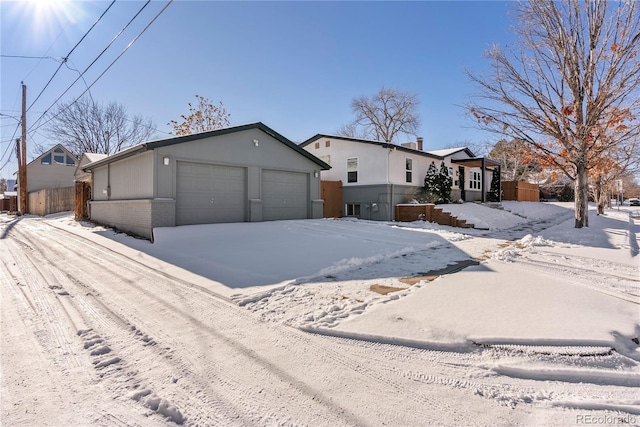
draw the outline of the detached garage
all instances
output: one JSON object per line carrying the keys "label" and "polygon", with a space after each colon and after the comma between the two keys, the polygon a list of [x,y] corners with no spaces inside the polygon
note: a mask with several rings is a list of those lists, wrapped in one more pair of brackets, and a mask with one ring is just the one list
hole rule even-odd
{"label": "detached garage", "polygon": [[320,198],[320,171],[330,169],[328,165],[262,123],[247,125],[144,143],[135,146],[85,166],[84,170],[93,176],[91,219],[153,240],[153,227],[231,222],[317,218],[322,218],[323,202]]}

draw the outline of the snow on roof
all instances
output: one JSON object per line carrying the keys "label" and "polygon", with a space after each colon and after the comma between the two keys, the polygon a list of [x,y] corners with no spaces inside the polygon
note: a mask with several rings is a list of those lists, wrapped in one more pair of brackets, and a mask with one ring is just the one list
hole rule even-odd
{"label": "snow on roof", "polygon": [[454,153],[465,150],[467,148],[465,147],[458,147],[456,148],[452,148],[437,150],[431,150],[427,151],[427,152],[437,156],[444,157],[445,157]]}
{"label": "snow on roof", "polygon": [[98,160],[102,159],[108,156],[107,154],[95,153],[84,153],[84,155],[88,160],[90,162],[94,162]]}

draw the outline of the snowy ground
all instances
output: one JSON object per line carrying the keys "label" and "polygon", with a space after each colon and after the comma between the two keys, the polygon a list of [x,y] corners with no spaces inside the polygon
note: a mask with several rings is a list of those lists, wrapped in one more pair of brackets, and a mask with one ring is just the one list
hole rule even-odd
{"label": "snowy ground", "polygon": [[[286,348],[288,340],[310,340],[319,356],[304,378],[315,388],[327,387],[326,344],[334,356],[348,354],[357,373],[374,363],[378,366],[377,379],[387,378],[394,389],[413,394],[435,389],[440,403],[434,407],[418,402],[426,413],[463,396],[473,396],[468,409],[486,414],[474,420],[458,407],[458,419],[445,410],[442,415],[424,422],[444,425],[585,424],[594,419],[602,424],[640,423],[640,352],[636,341],[640,335],[640,257],[637,252],[640,221],[629,217],[629,208],[609,210],[605,216],[590,215],[590,228],[574,229],[571,204],[504,202],[504,211],[474,204],[448,205],[444,209],[486,230],[457,229],[421,222],[400,224],[350,220],[314,220],[156,228],[154,244],[86,223],[76,224],[68,214],[19,220],[2,216],[2,261],[7,271],[2,277],[3,345],[19,346],[2,353],[2,394],[19,392],[20,388],[9,382],[17,377],[16,370],[7,367],[7,361],[24,358],[16,336],[6,333],[11,315],[22,316],[27,331],[32,320],[6,306],[21,295],[8,293],[11,283],[35,273],[14,271],[20,245],[25,250],[43,235],[71,233],[106,254],[149,268],[169,281],[162,288],[170,289],[172,277],[192,290],[198,289],[215,299],[241,307],[224,315],[241,317],[245,330],[235,327],[233,337],[267,334],[260,329],[273,324],[273,340]],[[359,380],[341,401],[348,416],[333,418],[309,418],[301,404],[289,409],[237,410],[248,417],[234,423],[223,416],[213,424],[416,424],[420,413],[406,414],[412,403],[379,413],[367,404],[366,389],[375,395],[376,386]],[[110,306],[129,325],[147,322],[147,328],[162,336],[176,326],[168,319],[156,317],[157,302],[140,309],[125,302],[132,282],[114,264],[87,293],[106,296],[101,306]],[[132,399],[175,422],[195,425],[211,419],[200,401],[201,415],[176,413],[189,400],[178,394],[160,410],[151,387],[127,389]],[[9,424],[29,424],[29,416],[17,416],[11,403],[25,398],[2,400],[2,418]],[[302,364],[293,353],[278,378],[297,384],[293,366]],[[84,325],[93,331],[77,335],[86,343],[96,339],[96,325]],[[192,300],[184,301],[201,323],[201,313]],[[55,420],[84,421],[69,414],[43,424],[56,425]],[[242,387],[263,387],[247,376]],[[75,307],[66,312],[84,312],[77,294]],[[327,396],[340,396],[335,384],[329,387]],[[127,413],[125,409],[107,406],[106,412]],[[91,323],[87,313],[73,324]],[[181,331],[188,348],[191,332]],[[261,322],[253,326],[241,312]],[[20,289],[27,298],[38,291]],[[263,352],[266,345],[253,340],[254,345]],[[98,363],[118,363],[106,357]],[[119,306],[116,300],[115,288],[120,289]],[[152,374],[146,382],[159,381]],[[303,335],[292,334],[291,326]]]}

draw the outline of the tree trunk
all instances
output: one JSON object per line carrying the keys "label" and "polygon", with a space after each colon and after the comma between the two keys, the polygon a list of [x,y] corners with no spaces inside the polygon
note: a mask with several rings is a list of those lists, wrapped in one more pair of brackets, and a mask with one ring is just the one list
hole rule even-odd
{"label": "tree trunk", "polygon": [[587,170],[585,162],[579,162],[576,171],[575,194],[575,228],[588,227],[588,181]]}

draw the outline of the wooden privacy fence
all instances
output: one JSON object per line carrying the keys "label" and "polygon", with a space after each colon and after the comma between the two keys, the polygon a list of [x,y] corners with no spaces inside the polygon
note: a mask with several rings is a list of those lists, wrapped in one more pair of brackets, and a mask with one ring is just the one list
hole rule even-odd
{"label": "wooden privacy fence", "polygon": [[321,196],[324,201],[323,210],[323,218],[338,218],[343,217],[343,211],[344,207],[343,200],[343,187],[341,181],[321,181]]}
{"label": "wooden privacy fence", "polygon": [[525,201],[532,202],[539,202],[540,200],[539,196],[540,190],[538,185],[522,181],[504,181],[501,183],[503,194],[503,200]]}
{"label": "wooden privacy fence", "polygon": [[70,211],[74,209],[74,187],[65,187],[61,188],[45,189],[35,192],[28,193],[28,210],[30,214],[40,215],[44,216],[49,214],[66,211]]}
{"label": "wooden privacy fence", "polygon": [[12,212],[16,212],[17,210],[17,196],[11,196],[0,199],[0,206],[1,204],[0,210],[5,211]]}
{"label": "wooden privacy fence", "polygon": [[80,182],[75,183],[75,201],[74,212],[76,221],[80,221],[89,218],[89,201],[91,197],[91,186],[89,182]]}

